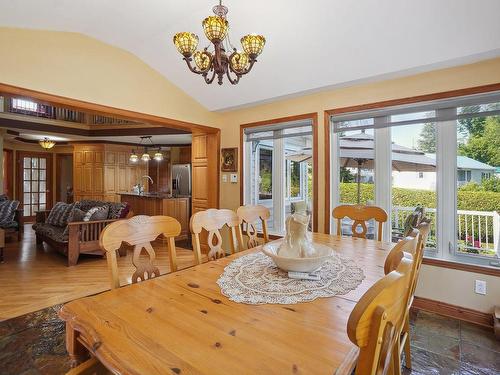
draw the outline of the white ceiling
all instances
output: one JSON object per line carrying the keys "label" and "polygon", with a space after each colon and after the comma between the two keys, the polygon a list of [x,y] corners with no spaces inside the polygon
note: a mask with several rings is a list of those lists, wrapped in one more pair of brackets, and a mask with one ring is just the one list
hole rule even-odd
{"label": "white ceiling", "polygon": [[[12,129],[19,131],[18,137],[29,140],[35,140],[37,141],[47,137],[57,142],[80,141],[87,141],[91,142],[96,140],[103,141],[127,143],[140,144],[140,136],[132,136],[92,137],[66,134],[45,132],[29,131],[20,131],[16,129]],[[165,145],[172,145],[191,144],[192,139],[191,134],[175,134],[173,135],[154,135],[150,138],[154,144]],[[17,136],[12,135],[7,135],[7,137],[12,139]]]}
{"label": "white ceiling", "polygon": [[7,26],[79,32],[124,49],[136,55],[209,109],[220,110],[268,101],[281,97],[339,86],[408,74],[471,62],[500,55],[500,0],[310,0],[271,0],[223,1],[229,8],[230,36],[235,45],[243,34],[254,32],[266,35],[267,44],[253,71],[234,86],[226,82],[221,88],[215,83],[209,86],[204,83],[201,77],[190,73],[172,43],[172,36],[178,31],[192,31],[200,35],[200,48],[207,44],[201,28],[201,20],[209,14],[216,0],[106,0],[0,0],[0,25]]}

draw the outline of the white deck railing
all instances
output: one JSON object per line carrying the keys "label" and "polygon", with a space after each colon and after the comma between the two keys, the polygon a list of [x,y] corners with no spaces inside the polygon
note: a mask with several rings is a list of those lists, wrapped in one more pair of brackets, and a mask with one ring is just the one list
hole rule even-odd
{"label": "white deck railing", "polygon": [[[500,256],[500,214],[496,211],[485,211],[457,210],[457,232],[458,248],[459,252],[465,252],[472,253],[481,251],[489,253],[484,255],[495,255]],[[392,229],[403,229],[407,216],[414,211],[414,207],[404,207],[396,206],[392,208]],[[431,230],[429,237],[430,242],[435,244],[436,228],[436,208],[427,208],[425,211],[427,217],[432,218]]]}

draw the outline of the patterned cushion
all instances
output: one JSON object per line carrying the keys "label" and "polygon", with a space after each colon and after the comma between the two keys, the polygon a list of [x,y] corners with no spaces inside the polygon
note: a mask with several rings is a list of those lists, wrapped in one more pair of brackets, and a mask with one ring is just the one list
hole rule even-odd
{"label": "patterned cushion", "polygon": [[128,203],[124,203],[119,202],[115,203],[109,203],[109,208],[108,219],[117,219],[126,217],[129,211],[129,207]]}
{"label": "patterned cushion", "polygon": [[65,232],[65,228],[45,223],[38,223],[35,230],[37,234],[40,234],[50,238],[55,241],[60,242],[68,242],[68,236]]}
{"label": "patterned cushion", "polygon": [[[68,218],[68,223],[75,222],[79,222],[84,221],[85,216],[86,212],[83,211],[76,207],[73,207]],[[66,225],[65,229],[64,230],[64,236],[68,236],[69,234],[69,225]]]}
{"label": "patterned cushion", "polygon": [[109,206],[103,206],[101,207],[94,207],[89,210],[85,215],[83,219],[83,221],[92,221],[103,220],[107,219],[109,210]]}
{"label": "patterned cushion", "polygon": [[15,221],[11,221],[11,222],[0,223],[0,228],[4,229],[17,228],[18,228],[19,224]]}
{"label": "patterned cushion", "polygon": [[53,225],[61,227],[65,227],[67,224],[69,216],[75,204],[69,204],[62,202],[57,202],[54,206],[50,212],[48,217],[46,221],[47,224]]}
{"label": "patterned cushion", "polygon": [[0,202],[2,201],[9,200],[9,197],[5,194],[0,194]]}
{"label": "patterned cushion", "polygon": [[13,222],[14,222],[15,211],[16,211],[20,203],[20,202],[16,200],[12,201],[8,200],[2,200],[4,201],[0,201],[0,226],[9,224]]}
{"label": "patterned cushion", "polygon": [[125,207],[129,207],[127,203],[120,203],[91,200],[82,200],[77,203],[77,207],[83,211],[88,212],[91,208],[98,207],[106,206],[109,208],[108,215],[107,219],[116,219],[125,217],[128,212]]}

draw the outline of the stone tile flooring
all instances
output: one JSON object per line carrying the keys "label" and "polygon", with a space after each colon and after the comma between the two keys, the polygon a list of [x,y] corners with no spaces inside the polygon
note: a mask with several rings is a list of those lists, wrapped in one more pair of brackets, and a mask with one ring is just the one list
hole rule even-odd
{"label": "stone tile flooring", "polygon": [[[426,375],[430,374],[443,375],[485,375],[500,374],[500,342],[495,339],[492,331],[478,326],[422,311],[414,311],[411,318],[413,371],[403,369],[403,375]],[[43,374],[52,375],[65,374],[69,369],[69,362],[65,349],[63,322],[58,319],[57,312],[61,306],[56,306],[1,322],[0,323],[0,375],[38,375]]]}

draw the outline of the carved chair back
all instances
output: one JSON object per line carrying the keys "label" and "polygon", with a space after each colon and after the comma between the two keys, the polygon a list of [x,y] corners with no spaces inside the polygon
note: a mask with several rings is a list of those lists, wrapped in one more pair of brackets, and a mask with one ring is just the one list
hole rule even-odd
{"label": "carved chair back", "polygon": [[247,248],[249,249],[260,245],[258,238],[258,233],[256,227],[256,225],[260,222],[262,226],[263,241],[265,243],[269,242],[268,230],[267,225],[267,221],[270,217],[270,211],[268,208],[261,205],[247,205],[241,206],[237,209],[237,216],[242,220],[243,234],[248,235]]}
{"label": "carved chair back", "polygon": [[373,219],[378,223],[378,233],[377,237],[378,241],[382,241],[382,224],[387,221],[388,217],[387,213],[381,208],[376,206],[354,205],[341,205],[334,208],[332,214],[335,219],[337,219],[337,235],[341,235],[342,221],[346,216],[353,221],[352,228],[352,237],[366,238],[367,232],[367,227],[366,222]]}
{"label": "carved chair back", "polygon": [[406,298],[410,283],[411,271],[414,261],[410,258],[403,258],[396,270],[391,272],[378,281],[363,295],[354,308],[349,318],[347,326],[348,337],[355,345],[359,347],[360,351],[355,373],[357,375],[383,375],[394,372],[393,352],[397,346],[406,308]]}
{"label": "carved chair back", "polygon": [[[133,247],[133,255],[132,262],[136,269],[132,277],[133,283],[154,277],[160,276],[159,270],[154,264],[156,255],[151,242],[162,235],[167,239],[168,243],[170,262],[170,267],[172,272],[177,270],[176,252],[175,243],[175,237],[180,235],[181,229],[180,223],[176,219],[166,216],[154,216],[138,215],[129,219],[116,221],[105,227],[100,236],[100,246],[102,250],[106,252],[106,255],[111,277],[111,288],[117,288],[120,286],[117,261],[116,252],[124,242]],[[148,256],[146,260],[140,258],[141,253],[144,248]]]}
{"label": "carved chair back", "polygon": [[[208,260],[214,260],[225,256],[225,251],[222,247],[222,240],[221,229],[226,225],[230,230],[230,237],[231,255],[238,249],[243,249],[243,244],[241,228],[241,220],[234,211],[227,209],[206,209],[208,210],[197,212],[191,216],[190,225],[193,241],[193,247],[197,263],[201,265],[201,250],[200,235],[203,229],[208,232]],[[237,248],[235,242],[235,236],[237,243]]]}

